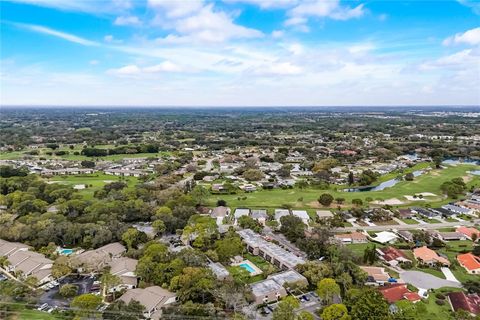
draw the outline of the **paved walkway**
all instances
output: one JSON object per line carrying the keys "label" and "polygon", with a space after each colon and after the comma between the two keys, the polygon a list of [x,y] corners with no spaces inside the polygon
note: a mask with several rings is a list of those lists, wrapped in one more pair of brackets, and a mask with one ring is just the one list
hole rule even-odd
{"label": "paved walkway", "polygon": [[459,282],[449,268],[445,267],[442,267],[441,270],[442,272],[445,276],[447,280],[452,281]]}
{"label": "paved walkway", "polygon": [[406,283],[412,284],[414,286],[420,289],[437,289],[443,287],[457,287],[459,288],[463,286],[458,282],[439,278],[430,274],[419,271],[406,271],[400,274],[400,278]]}

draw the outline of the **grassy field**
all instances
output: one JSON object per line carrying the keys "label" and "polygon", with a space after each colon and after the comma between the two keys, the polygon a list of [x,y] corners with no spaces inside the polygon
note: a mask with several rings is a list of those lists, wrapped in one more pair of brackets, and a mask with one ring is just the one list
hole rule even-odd
{"label": "grassy field", "polygon": [[[0,160],[11,160],[20,159],[25,156],[29,156],[27,153],[31,151],[36,151],[40,154],[33,156],[36,157],[42,157],[48,159],[59,159],[76,161],[87,160],[106,160],[115,161],[120,160],[124,158],[142,158],[155,157],[155,158],[168,156],[171,155],[171,152],[161,151],[157,153],[149,153],[127,154],[120,154],[112,155],[101,157],[89,157],[82,155],[76,155],[72,153],[77,152],[81,152],[84,145],[74,145],[74,148],[64,147],[58,149],[54,151],[48,148],[40,148],[33,150],[28,149],[28,150],[17,151],[3,152],[0,153]],[[65,151],[70,154],[59,156],[53,155],[48,155],[47,152],[55,152],[58,151]],[[114,145],[98,145],[94,148],[107,149],[111,149],[115,147]]]}
{"label": "grassy field", "polygon": [[413,219],[402,219],[400,220],[407,224],[412,225],[419,224],[419,222]]}
{"label": "grassy field", "polygon": [[95,174],[83,175],[57,176],[55,176],[49,179],[44,179],[47,181],[56,183],[67,184],[72,186],[84,184],[88,186],[87,188],[77,191],[81,194],[87,199],[92,199],[95,191],[100,189],[107,183],[115,181],[121,181],[127,183],[128,187],[133,187],[139,182],[138,178],[132,177],[120,177],[111,175],[107,175],[102,173],[93,173]]}
{"label": "grassy field", "polygon": [[[48,313],[39,311],[35,309],[29,309],[23,304],[18,303],[10,306],[8,310],[8,316],[5,318],[1,317],[4,316],[0,310],[0,319],[19,320],[50,320],[61,319],[65,318],[61,316],[56,316]],[[0,304],[1,306],[1,301]]]}
{"label": "grassy field", "polygon": [[[288,189],[261,190],[253,193],[240,193],[233,195],[212,195],[209,200],[209,204],[214,205],[218,199],[226,200],[229,206],[233,207],[268,208],[277,208],[283,205],[288,205],[297,208],[321,208],[317,200],[320,194],[325,193],[329,193],[335,198],[340,197],[346,199],[346,206],[351,205],[352,199],[362,199],[365,204],[367,198],[378,200],[397,199],[405,203],[401,206],[412,204],[403,196],[418,194],[424,192],[429,192],[438,196],[432,197],[426,197],[426,201],[416,201],[415,204],[420,205],[428,203],[434,206],[446,203],[451,200],[441,196],[440,185],[444,182],[457,177],[466,177],[468,181],[467,186],[480,185],[480,176],[470,175],[466,172],[478,168],[478,166],[463,164],[465,165],[449,166],[444,169],[432,170],[425,174],[415,178],[415,181],[403,181],[398,183],[394,186],[381,191],[357,192],[347,192],[341,191],[347,186],[333,186],[328,190],[321,190],[309,188],[303,189],[296,188]],[[334,208],[338,205],[334,202],[331,207]]]}

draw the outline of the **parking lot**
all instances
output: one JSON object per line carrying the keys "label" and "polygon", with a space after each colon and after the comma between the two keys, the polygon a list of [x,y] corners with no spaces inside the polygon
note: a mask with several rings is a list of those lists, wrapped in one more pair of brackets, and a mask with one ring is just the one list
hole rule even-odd
{"label": "parking lot", "polygon": [[50,306],[55,307],[68,307],[70,303],[70,299],[62,297],[59,293],[60,287],[65,284],[73,284],[78,286],[78,295],[91,292],[95,279],[89,276],[76,275],[72,275],[66,277],[59,281],[59,285],[55,286],[51,289],[47,289],[44,294],[40,297],[39,302],[41,305],[46,303]]}
{"label": "parking lot", "polygon": [[[321,303],[317,295],[313,292],[310,292],[296,296],[300,303],[300,308],[296,311],[307,311],[314,314],[315,319],[319,319],[315,312],[319,308],[321,307]],[[265,319],[272,319],[272,314],[276,308],[279,302],[270,304],[263,308],[261,308],[256,311],[258,318]]]}

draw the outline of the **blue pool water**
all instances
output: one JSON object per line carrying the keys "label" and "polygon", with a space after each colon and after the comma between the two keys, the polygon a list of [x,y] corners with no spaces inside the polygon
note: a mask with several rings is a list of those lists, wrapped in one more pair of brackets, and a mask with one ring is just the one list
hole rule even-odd
{"label": "blue pool water", "polygon": [[61,249],[59,252],[60,255],[69,255],[73,253],[73,249]]}
{"label": "blue pool water", "polygon": [[241,263],[243,264],[238,265],[248,271],[250,273],[254,273],[255,271],[250,265],[246,263]]}

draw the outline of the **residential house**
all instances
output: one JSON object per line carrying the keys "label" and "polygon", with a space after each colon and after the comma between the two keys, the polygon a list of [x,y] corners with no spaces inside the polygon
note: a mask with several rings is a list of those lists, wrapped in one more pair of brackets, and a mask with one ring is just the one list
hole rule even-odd
{"label": "residential house", "polygon": [[317,210],[316,213],[319,219],[326,219],[333,218],[334,216],[332,212],[328,210]]}
{"label": "residential house", "polygon": [[456,232],[459,232],[465,235],[467,239],[472,240],[475,236],[473,235],[476,235],[477,242],[480,237],[480,231],[476,229],[471,227],[467,227],[461,226],[456,229]]}
{"label": "residential house", "polygon": [[411,291],[407,288],[407,284],[397,283],[395,284],[389,284],[382,287],[379,287],[379,291],[387,301],[391,304],[404,299],[415,303],[421,300],[420,294]]}
{"label": "residential house", "polygon": [[368,238],[365,234],[357,232],[351,232],[353,233],[343,234],[338,234],[334,235],[334,239],[341,242],[345,244],[368,243]]}
{"label": "residential house", "polygon": [[29,250],[30,247],[24,244],[16,242],[11,242],[0,239],[0,256],[3,256],[7,257],[19,251],[25,251]]}
{"label": "residential house", "polygon": [[267,212],[267,210],[263,209],[253,209],[255,210],[251,210],[251,212],[250,216],[257,221],[263,225],[265,225],[266,222],[268,217]]}
{"label": "residential house", "polygon": [[390,280],[390,276],[385,270],[385,268],[380,267],[364,266],[360,266],[360,270],[361,269],[368,274],[366,275],[368,275],[366,284],[381,285],[388,283],[389,278]]}
{"label": "residential house", "polygon": [[111,243],[96,249],[83,252],[79,255],[73,256],[71,261],[73,265],[81,271],[89,271],[100,270],[111,263],[113,259],[114,260],[120,258],[122,254],[126,252],[126,248],[119,242],[114,242],[116,243]]}
{"label": "residential house", "polygon": [[128,290],[118,299],[123,301],[128,304],[130,301],[134,300],[140,303],[145,309],[144,313],[144,317],[151,319],[157,320],[161,318],[162,311],[161,308],[170,304],[176,302],[176,294],[157,286],[152,286],[144,289],[138,288]]}
{"label": "residential house", "polygon": [[213,208],[210,213],[211,217],[214,218],[220,218],[222,219],[230,214],[231,210],[227,207],[222,206],[218,206],[218,207]]}
{"label": "residential house", "polygon": [[398,211],[400,218],[406,219],[410,219],[415,216],[415,213],[411,211],[413,210],[407,209],[399,209]]}
{"label": "residential house", "polygon": [[33,277],[37,279],[37,283],[40,284],[53,280],[51,273],[53,264],[52,260],[48,259],[42,254],[33,251],[29,251],[30,247],[20,243],[4,241],[0,239],[0,256],[6,257],[8,262],[6,269],[8,272],[12,272],[21,278]]}
{"label": "residential house", "polygon": [[398,238],[398,237],[395,233],[387,231],[383,231],[375,234],[377,236],[370,238],[374,241],[382,244],[391,243],[395,242]]}
{"label": "residential house", "polygon": [[442,240],[443,241],[448,241],[465,240],[467,239],[466,235],[460,232],[438,232],[437,235],[438,239]]}
{"label": "residential house", "polygon": [[276,221],[280,224],[281,223],[280,218],[281,220],[281,217],[290,215],[290,211],[287,209],[275,209],[274,213],[274,217]]}
{"label": "residential house", "polygon": [[30,251],[18,251],[7,258],[9,264],[6,271],[13,272],[18,276],[24,278],[31,277],[35,277],[40,284],[51,281],[53,278],[51,274],[53,264],[52,260],[48,259],[42,254]]}
{"label": "residential house", "polygon": [[411,209],[412,211],[413,212],[418,214],[426,218],[430,219],[439,218],[440,216],[441,215],[437,212],[432,211],[424,208],[420,208],[416,207]]}
{"label": "residential house", "polygon": [[126,257],[122,257],[111,261],[110,264],[111,267],[110,272],[111,274],[119,277],[120,281],[118,285],[111,289],[111,291],[118,291],[122,289],[132,289],[137,287],[138,283],[138,278],[135,273],[136,267],[138,263],[138,260],[133,259]]}
{"label": "residential house", "polygon": [[230,274],[229,272],[222,264],[218,263],[210,262],[207,266],[210,268],[215,275],[218,280],[222,280],[226,279],[229,275]]}
{"label": "residential house", "polygon": [[234,212],[235,223],[237,223],[238,219],[243,216],[249,216],[250,212],[250,209],[244,208],[236,208]]}
{"label": "residential house", "polygon": [[440,256],[434,251],[425,246],[419,248],[415,248],[413,251],[414,256],[421,264],[433,266],[439,264],[443,266],[450,266],[450,264],[449,260],[441,256]]}
{"label": "residential house", "polygon": [[473,210],[469,208],[465,208],[457,205],[453,205],[450,204],[442,206],[442,208],[453,212],[456,214],[463,214],[470,215],[474,213],[474,210]]}
{"label": "residential house", "polygon": [[457,256],[457,260],[462,267],[470,274],[480,274],[480,257],[476,256],[471,253],[464,253],[466,254],[461,254]]}
{"label": "residential house", "polygon": [[399,263],[403,263],[412,262],[402,251],[396,248],[389,246],[388,247],[380,248],[377,249],[380,259],[386,261],[389,265],[393,266],[397,266]]}
{"label": "residential house", "polygon": [[401,238],[407,242],[413,242],[413,235],[410,231],[406,230],[400,230],[396,232]]}
{"label": "residential house", "polygon": [[455,312],[459,310],[463,310],[468,312],[473,316],[480,314],[480,295],[476,293],[474,294],[467,294],[461,291],[462,292],[452,292],[447,294],[448,300],[450,304],[452,311]]}
{"label": "residential house", "polygon": [[310,219],[309,215],[308,215],[307,211],[303,210],[292,210],[291,214],[301,219],[304,224],[308,225],[308,223]]}

